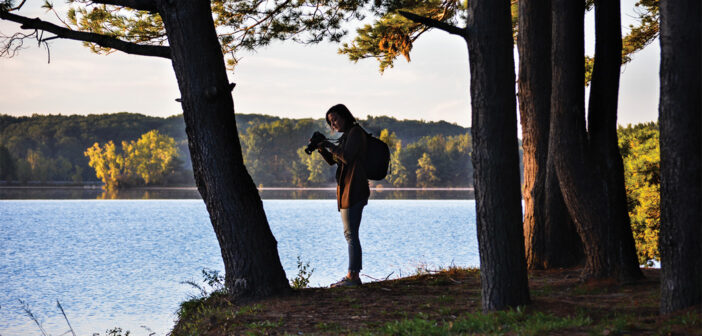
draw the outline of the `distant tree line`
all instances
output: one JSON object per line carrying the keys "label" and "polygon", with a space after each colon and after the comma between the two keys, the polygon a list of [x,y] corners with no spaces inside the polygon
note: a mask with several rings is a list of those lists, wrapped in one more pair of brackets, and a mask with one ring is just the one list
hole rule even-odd
{"label": "distant tree line", "polygon": [[[158,185],[194,185],[183,116],[160,118],[131,113],[110,114],[81,116],[37,115],[26,117],[0,116],[0,180],[27,183],[65,182],[80,183],[102,181],[113,186]],[[368,116],[361,124],[371,134],[380,137],[390,145],[392,154],[391,170],[385,185],[399,187],[472,186],[472,167],[470,161],[470,142],[469,129],[445,122],[430,122]],[[331,133],[323,119],[289,119],[253,114],[236,114],[237,125],[247,168],[257,185],[270,186],[324,186],[334,183],[334,171],[317,154],[307,155],[303,151],[312,132],[319,130],[331,138],[339,136]],[[172,139],[177,159],[169,163],[168,173],[156,179],[143,178],[127,165],[125,147],[118,144],[134,142],[154,130],[161,136]],[[110,174],[114,177],[109,184],[104,178]],[[111,169],[107,163],[113,161]],[[92,156],[83,154],[91,151]]]}
{"label": "distant tree line", "polygon": [[[470,144],[468,130],[452,125],[443,128],[435,126],[439,123],[430,123],[411,121],[399,122],[391,118],[383,117],[359,121],[367,131],[385,141],[391,149],[391,157],[390,172],[384,183],[389,186],[402,187],[412,187],[471,186],[472,167],[470,161]],[[246,166],[253,179],[258,185],[269,186],[322,186],[334,184],[334,172],[318,154],[307,155],[304,151],[308,139],[314,131],[320,131],[330,138],[338,137],[338,134],[332,134],[323,120],[304,119],[300,120],[282,119],[274,121],[252,123],[241,136],[242,149]],[[421,137],[419,131],[424,123],[427,127]],[[392,131],[388,130],[385,126],[395,126]]]}
{"label": "distant tree line", "polygon": [[[2,169],[0,173],[0,180],[11,181],[22,183],[33,181],[41,183],[45,182],[66,181],[78,183],[99,181],[94,171],[89,165],[89,160],[83,153],[95,143],[100,143],[129,141],[137,139],[143,134],[151,130],[156,130],[175,139],[178,152],[187,152],[187,148],[182,117],[159,118],[130,113],[109,114],[81,116],[75,115],[68,116],[56,115],[34,115],[30,117],[16,117],[0,114],[0,158]],[[184,170],[189,162],[183,162],[179,169]]]}

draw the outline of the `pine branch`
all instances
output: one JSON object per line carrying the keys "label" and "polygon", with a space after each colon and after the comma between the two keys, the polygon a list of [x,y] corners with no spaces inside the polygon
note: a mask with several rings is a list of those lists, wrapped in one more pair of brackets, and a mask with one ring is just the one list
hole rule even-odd
{"label": "pine branch", "polygon": [[157,7],[155,1],[151,0],[94,0],[91,2],[101,4],[110,5],[114,5],[118,6],[127,7],[133,9],[151,12],[153,13],[157,13]]}
{"label": "pine branch", "polygon": [[412,13],[400,10],[399,14],[406,18],[410,20],[430,27],[439,29],[448,32],[448,33],[458,35],[464,37],[467,35],[465,29],[460,28],[450,24],[430,18],[429,18]]}
{"label": "pine branch", "polygon": [[32,29],[46,31],[54,34],[61,38],[69,39],[93,43],[95,43],[103,47],[110,48],[122,51],[128,54],[147,56],[161,57],[171,59],[170,48],[165,46],[143,45],[124,41],[104,35],[95,33],[76,31],[59,26],[49,22],[43,21],[37,18],[33,19],[3,11],[0,11],[0,19],[15,22],[21,24],[21,29]]}

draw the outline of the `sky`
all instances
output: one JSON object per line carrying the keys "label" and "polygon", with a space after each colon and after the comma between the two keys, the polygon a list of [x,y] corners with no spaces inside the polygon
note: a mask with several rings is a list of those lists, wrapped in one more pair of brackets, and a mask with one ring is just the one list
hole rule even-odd
{"label": "sky", "polygon": [[[233,96],[236,113],[255,113],[291,118],[322,118],[326,110],[334,104],[345,103],[356,117],[388,115],[396,118],[432,121],[443,120],[466,127],[470,126],[469,72],[467,46],[461,38],[439,31],[432,31],[422,36],[415,44],[408,64],[403,57],[397,60],[394,67],[380,74],[377,61],[369,59],[353,63],[346,56],[337,54],[338,45],[327,43],[308,46],[285,42],[276,42],[253,53],[239,53],[242,58],[234,72],[228,73],[231,82],[237,83]],[[0,58],[0,114],[23,116],[35,114],[91,114],[129,112],[165,117],[181,113],[180,105],[174,101],[180,96],[170,60],[150,57],[128,55],[120,52],[105,56],[93,54],[78,41],[52,40],[49,64],[47,50],[30,43],[13,58]],[[660,50],[657,40],[634,56],[634,60],[623,67],[620,85],[618,122],[622,125],[657,120]],[[628,31],[628,25],[632,23],[634,0],[623,0],[622,5],[623,34]],[[586,53],[593,54],[593,32],[592,14],[586,18]],[[0,32],[6,35],[19,31],[19,25],[0,21]],[[44,17],[43,11],[37,10],[25,15]],[[355,33],[352,29],[345,41],[350,41]]]}

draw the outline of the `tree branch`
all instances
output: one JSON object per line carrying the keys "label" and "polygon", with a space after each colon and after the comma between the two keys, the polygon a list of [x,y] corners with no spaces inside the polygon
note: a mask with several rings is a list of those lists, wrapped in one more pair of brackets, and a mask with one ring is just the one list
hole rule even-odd
{"label": "tree branch", "polygon": [[15,7],[13,8],[10,9],[12,10],[17,10],[19,9],[25,4],[26,0],[23,0],[22,2]]}
{"label": "tree branch", "polygon": [[94,33],[76,31],[55,25],[55,24],[41,20],[37,18],[33,19],[3,11],[0,11],[0,19],[11,21],[21,24],[21,29],[33,29],[45,31],[52,33],[62,38],[95,43],[103,47],[119,50],[129,54],[167,58],[171,59],[170,48],[165,46],[143,45],[124,41],[111,37],[100,34]]}
{"label": "tree branch", "polygon": [[465,37],[466,33],[465,29],[460,28],[450,24],[430,18],[429,18],[412,13],[400,10],[399,14],[408,19],[415,22],[423,24],[430,27],[439,29],[449,33]]}
{"label": "tree branch", "polygon": [[132,8],[133,9],[146,11],[154,13],[157,13],[157,7],[155,1],[151,0],[94,0],[91,2],[108,5],[113,5]]}

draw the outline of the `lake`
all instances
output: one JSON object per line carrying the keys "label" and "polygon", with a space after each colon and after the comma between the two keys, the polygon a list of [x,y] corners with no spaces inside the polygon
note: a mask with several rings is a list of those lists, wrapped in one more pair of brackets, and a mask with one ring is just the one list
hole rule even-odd
{"label": "lake", "polygon": [[[202,281],[202,268],[223,270],[219,248],[203,202],[195,199],[165,200],[4,200],[0,201],[0,332],[2,336],[40,334],[39,329],[23,312],[19,299],[28,303],[33,313],[39,317],[48,333],[62,335],[68,328],[56,306],[56,300],[60,301],[78,335],[90,335],[116,326],[131,330],[134,335],[149,335],[143,325],[164,336],[172,327],[178,303],[197,293],[191,286],[181,283],[187,280]],[[479,260],[475,229],[475,203],[471,200],[372,199],[364,211],[360,233],[364,256],[363,281],[414,274],[419,267],[478,266]],[[310,283],[314,286],[327,286],[345,275],[347,263],[346,245],[335,200],[264,199],[264,205],[271,228],[278,242],[279,254],[288,278],[297,276],[297,256],[314,268]]]}

